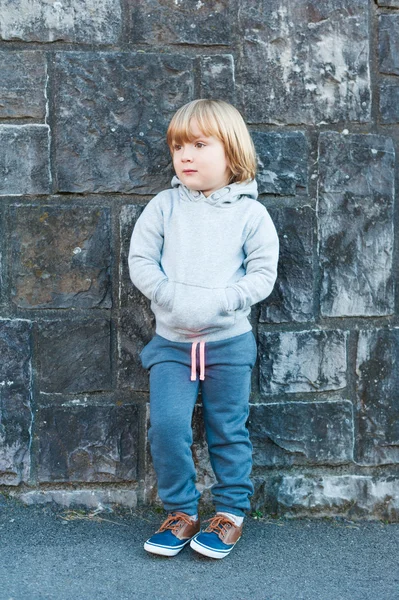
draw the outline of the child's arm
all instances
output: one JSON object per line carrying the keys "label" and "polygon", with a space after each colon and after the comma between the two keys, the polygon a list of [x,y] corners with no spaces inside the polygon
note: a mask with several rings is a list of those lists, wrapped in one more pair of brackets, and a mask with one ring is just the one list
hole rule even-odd
{"label": "child's arm", "polygon": [[172,299],[170,294],[172,286],[168,285],[169,280],[161,267],[161,256],[164,239],[162,210],[155,196],[146,206],[137,220],[131,236],[128,260],[130,277],[133,283],[147,298],[164,306]]}
{"label": "child's arm", "polygon": [[256,218],[254,223],[250,225],[250,230],[243,247],[246,257],[243,262],[246,273],[240,280],[226,288],[226,292],[228,300],[228,310],[244,309],[265,299],[272,292],[277,275],[277,267],[279,255],[279,240],[276,229],[269,214],[266,209],[260,218]]}

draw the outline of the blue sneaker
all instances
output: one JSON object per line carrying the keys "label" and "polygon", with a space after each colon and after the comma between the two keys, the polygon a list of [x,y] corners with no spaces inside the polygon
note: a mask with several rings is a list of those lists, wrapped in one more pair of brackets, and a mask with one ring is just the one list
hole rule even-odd
{"label": "blue sneaker", "polygon": [[190,541],[200,530],[200,523],[199,518],[194,521],[185,513],[177,511],[169,514],[156,533],[148,539],[144,544],[144,549],[151,553],[166,556],[174,556],[180,552]]}
{"label": "blue sneaker", "polygon": [[208,520],[210,523],[208,527],[196,535],[190,542],[190,547],[197,552],[209,557],[219,559],[223,558],[229,554],[242,535],[243,525],[237,526],[234,522],[224,515],[218,514]]}

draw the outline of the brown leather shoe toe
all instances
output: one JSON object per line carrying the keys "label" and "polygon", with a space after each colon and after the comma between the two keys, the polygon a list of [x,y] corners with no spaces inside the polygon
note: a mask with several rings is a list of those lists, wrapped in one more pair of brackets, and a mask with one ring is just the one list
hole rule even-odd
{"label": "brown leather shoe toe", "polygon": [[169,514],[158,530],[144,544],[144,549],[151,553],[166,556],[174,556],[180,552],[200,530],[200,520],[193,521],[189,515],[180,511],[176,511]]}
{"label": "brown leather shoe toe", "polygon": [[243,525],[237,526],[232,520],[225,516],[217,513],[213,518],[209,520],[209,525],[192,539],[190,543],[190,547],[199,553],[212,558],[221,559],[228,555],[242,535]]}

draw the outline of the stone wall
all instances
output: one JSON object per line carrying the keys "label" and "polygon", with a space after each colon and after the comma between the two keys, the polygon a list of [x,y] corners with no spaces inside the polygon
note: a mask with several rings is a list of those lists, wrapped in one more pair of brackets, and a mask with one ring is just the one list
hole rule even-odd
{"label": "stone wall", "polygon": [[[142,368],[138,354],[154,333],[155,324],[149,301],[130,283],[127,262],[129,239],[136,219],[152,196],[170,185],[173,172],[164,136],[169,120],[178,107],[196,97],[220,97],[238,106],[248,123],[258,152],[260,201],[268,208],[279,232],[281,251],[277,283],[270,297],[252,308],[251,321],[258,340],[258,360],[254,370],[249,424],[254,448],[254,509],[279,515],[344,515],[396,520],[399,515],[399,326],[397,308],[398,248],[394,245],[396,152],[399,135],[399,0],[220,0],[211,3],[194,0],[0,0],[0,388],[0,490],[28,503],[49,502],[94,506],[116,503],[131,506],[158,501],[146,435],[148,424],[148,372]],[[194,417],[195,442],[193,449],[204,502],[209,500],[213,476],[207,456],[199,398]]]}

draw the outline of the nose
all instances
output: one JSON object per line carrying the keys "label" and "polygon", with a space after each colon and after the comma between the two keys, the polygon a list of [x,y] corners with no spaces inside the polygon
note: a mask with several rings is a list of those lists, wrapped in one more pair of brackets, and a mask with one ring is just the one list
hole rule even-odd
{"label": "nose", "polygon": [[188,161],[192,161],[192,156],[191,151],[189,147],[184,147],[182,150],[181,156],[181,160],[184,162]]}

